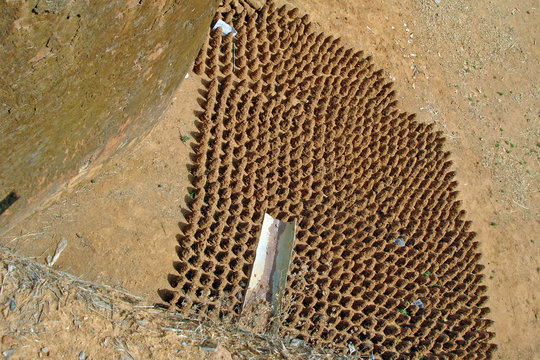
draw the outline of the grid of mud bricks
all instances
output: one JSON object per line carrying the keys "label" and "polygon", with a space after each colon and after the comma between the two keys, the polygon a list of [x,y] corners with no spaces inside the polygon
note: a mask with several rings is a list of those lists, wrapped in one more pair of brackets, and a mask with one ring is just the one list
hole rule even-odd
{"label": "grid of mud bricks", "polygon": [[[378,359],[408,359],[423,355],[425,359],[490,359],[496,346],[490,343],[486,287],[481,284],[478,244],[457,198],[449,154],[443,151],[443,137],[430,126],[418,122],[410,115],[398,111],[391,84],[384,80],[382,71],[375,71],[371,58],[340,45],[338,40],[313,32],[307,17],[300,17],[296,9],[274,7],[270,2],[256,11],[246,3],[233,1],[222,4],[213,23],[219,19],[235,26],[239,34],[222,36],[220,29],[211,31],[194,65],[194,71],[202,76],[205,92],[192,171],[194,196],[177,249],[179,260],[169,278],[172,288],[169,299],[182,311],[196,309],[206,316],[237,321],[257,244],[257,239],[265,210],[282,221],[299,220],[286,298],[291,299],[281,318],[281,333],[341,351],[371,349]],[[399,236],[407,243],[403,248],[394,243]],[[420,299],[425,306],[424,310],[410,303]]]}

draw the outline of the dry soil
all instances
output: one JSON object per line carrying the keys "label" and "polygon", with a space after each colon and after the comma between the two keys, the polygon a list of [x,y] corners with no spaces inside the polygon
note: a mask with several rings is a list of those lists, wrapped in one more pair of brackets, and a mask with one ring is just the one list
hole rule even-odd
{"label": "dry soil", "polygon": [[[395,85],[400,108],[416,115],[419,121],[433,125],[447,137],[446,149],[451,151],[461,199],[473,224],[483,257],[484,271],[495,342],[499,348],[495,355],[496,359],[535,359],[540,352],[538,311],[540,225],[539,204],[540,136],[538,79],[540,70],[537,40],[539,33],[538,1],[478,1],[473,4],[457,1],[389,1],[382,4],[351,0],[323,1],[287,1],[309,15],[316,29],[341,38],[346,45],[373,55],[373,61]],[[191,191],[187,169],[196,119],[198,80],[191,76],[184,81],[166,114],[149,136],[135,150],[115,156],[109,164],[96,170],[93,182],[71,185],[57,202],[35,214],[3,236],[0,242],[20,253],[43,262],[63,236],[68,240],[68,247],[55,265],[85,279],[110,284],[142,296],[152,301],[159,301],[156,289],[168,287],[167,275],[177,257],[174,251],[179,222],[185,222],[183,215]]]}

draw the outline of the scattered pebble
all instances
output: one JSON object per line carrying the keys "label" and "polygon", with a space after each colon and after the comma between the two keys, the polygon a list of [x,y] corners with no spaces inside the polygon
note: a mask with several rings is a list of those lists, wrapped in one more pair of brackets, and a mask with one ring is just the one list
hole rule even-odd
{"label": "scattered pebble", "polygon": [[303,340],[296,338],[291,340],[291,346],[297,347],[302,345],[303,344]]}
{"label": "scattered pebble", "polygon": [[14,311],[16,307],[16,305],[15,301],[11,298],[9,298],[8,301],[8,306],[10,311]]}

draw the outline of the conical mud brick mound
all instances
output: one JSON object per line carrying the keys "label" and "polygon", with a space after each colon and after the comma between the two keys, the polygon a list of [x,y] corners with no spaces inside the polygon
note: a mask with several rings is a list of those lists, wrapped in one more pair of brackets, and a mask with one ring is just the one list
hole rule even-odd
{"label": "conical mud brick mound", "polygon": [[[257,11],[242,1],[226,1],[215,16],[234,26],[238,34],[222,36],[220,29],[211,31],[193,67],[202,77],[205,90],[192,172],[194,196],[183,232],[179,235],[178,260],[170,277],[172,288],[167,297],[181,311],[194,311],[202,316],[234,321],[238,319],[265,210],[282,221],[299,221],[286,297],[288,301],[281,320],[281,334],[301,338],[308,342],[342,351],[369,349],[383,359],[477,359],[490,358],[495,347],[490,341],[486,288],[481,283],[478,246],[458,197],[448,152],[444,152],[442,134],[397,109],[392,86],[364,53],[344,47],[339,40],[313,32],[307,16],[301,17],[296,9],[274,7],[270,2]],[[424,307],[411,304],[419,299]]]}

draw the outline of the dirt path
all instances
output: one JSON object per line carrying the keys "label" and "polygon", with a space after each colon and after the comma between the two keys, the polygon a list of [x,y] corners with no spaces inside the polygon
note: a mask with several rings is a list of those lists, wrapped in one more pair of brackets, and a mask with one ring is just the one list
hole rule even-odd
{"label": "dirt path", "polygon": [[[416,113],[420,121],[434,124],[445,133],[460,186],[460,195],[481,245],[492,318],[499,350],[495,357],[499,359],[535,359],[540,353],[538,311],[540,226],[539,159],[540,147],[539,94],[537,82],[540,77],[538,38],[540,20],[537,1],[480,1],[473,4],[441,0],[440,6],[431,0],[388,1],[383,5],[347,0],[325,1],[319,0],[303,1],[288,1],[308,15],[320,31],[342,37],[344,43],[373,54],[375,62],[395,84],[401,109]],[[157,301],[156,288],[167,287],[166,277],[175,258],[174,249],[179,222],[183,221],[182,209],[189,194],[186,166],[189,160],[189,146],[196,105],[196,80],[192,76],[183,83],[169,111],[149,136],[130,154],[121,154],[105,167],[95,172],[95,182],[73,186],[57,203],[30,218],[0,240],[4,244],[27,256],[34,256],[43,262],[63,236],[68,240],[68,247],[55,266],[92,281],[108,283]]]}

